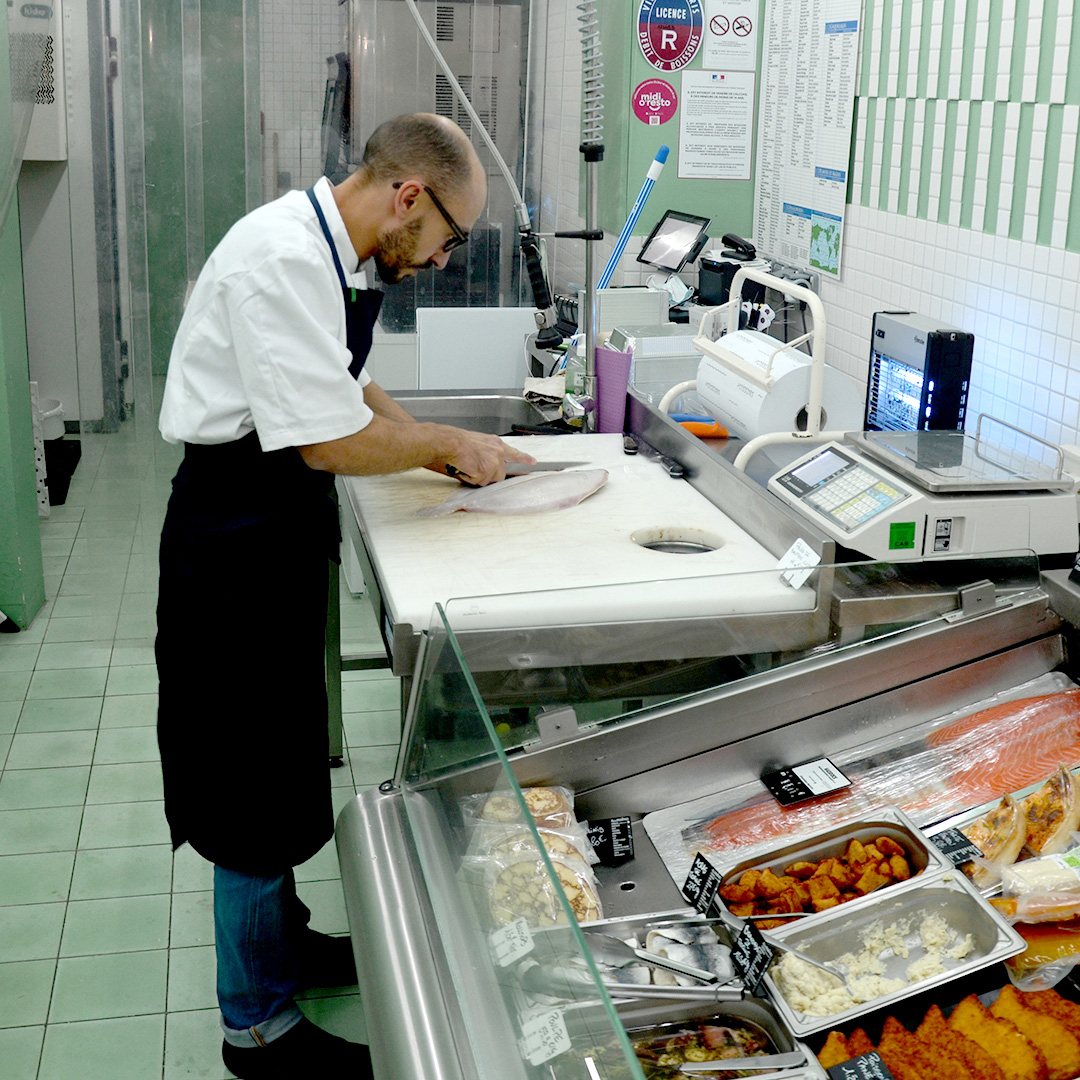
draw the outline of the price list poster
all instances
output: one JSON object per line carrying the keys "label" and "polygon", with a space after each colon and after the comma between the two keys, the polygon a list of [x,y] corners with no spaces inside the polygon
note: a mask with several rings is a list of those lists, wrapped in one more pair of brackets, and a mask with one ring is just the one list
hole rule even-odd
{"label": "price list poster", "polygon": [[763,28],[763,75],[759,108],[758,155],[754,237],[758,249],[792,263],[839,277],[858,59],[861,0],[768,0]]}

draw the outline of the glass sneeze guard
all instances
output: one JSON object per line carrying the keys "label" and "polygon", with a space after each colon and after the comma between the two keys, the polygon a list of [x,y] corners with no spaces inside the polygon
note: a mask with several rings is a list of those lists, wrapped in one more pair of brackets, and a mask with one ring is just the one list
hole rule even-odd
{"label": "glass sneeze guard", "polygon": [[[577,912],[597,918],[586,854],[555,857],[545,847],[442,608],[438,607],[423,646],[396,777],[431,901],[465,1037],[457,1050],[472,1060],[465,1072],[485,1080],[643,1080],[641,1069],[577,925]],[[427,741],[457,744],[471,768],[424,770]],[[550,814],[539,819],[558,835],[573,838],[572,809],[557,799]]]}

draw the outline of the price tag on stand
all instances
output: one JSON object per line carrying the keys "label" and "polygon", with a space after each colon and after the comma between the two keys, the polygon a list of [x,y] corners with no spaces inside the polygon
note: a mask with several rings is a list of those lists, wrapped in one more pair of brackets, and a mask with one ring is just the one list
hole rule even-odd
{"label": "price tag on stand", "polygon": [[831,1067],[826,1072],[831,1080],[894,1080],[893,1075],[876,1052],[870,1052],[845,1062]]}
{"label": "price tag on stand", "polygon": [[518,918],[491,934],[489,938],[489,945],[493,959],[499,967],[505,967],[529,954],[534,949],[534,941],[526,919]]}
{"label": "price tag on stand", "polygon": [[523,1025],[521,1042],[523,1054],[533,1066],[538,1066],[568,1050],[572,1045],[561,1010],[557,1009],[529,1020]]}
{"label": "price tag on stand", "polygon": [[602,866],[613,866],[632,859],[634,855],[634,844],[631,817],[625,816],[606,819],[598,819],[587,822],[587,837]]}
{"label": "price tag on stand", "polygon": [[695,856],[689,873],[682,889],[683,894],[698,912],[706,913],[712,905],[722,881],[722,874],[700,853]]}
{"label": "price tag on stand", "polygon": [[763,775],[760,779],[781,805],[786,806],[840,790],[851,785],[851,780],[827,758],[821,758]]}
{"label": "price tag on stand", "polygon": [[969,839],[959,829],[952,828],[941,831],[930,838],[931,842],[956,866],[969,862],[976,858],[982,857],[982,850]]}
{"label": "price tag on stand", "polygon": [[762,937],[756,925],[747,921],[733,943],[731,949],[731,960],[733,966],[747,988],[753,996],[760,996],[762,981],[773,960],[774,950]]}

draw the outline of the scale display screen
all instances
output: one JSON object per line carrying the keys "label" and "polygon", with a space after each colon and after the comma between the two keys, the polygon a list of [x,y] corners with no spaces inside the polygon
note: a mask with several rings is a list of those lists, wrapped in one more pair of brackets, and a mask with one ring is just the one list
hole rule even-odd
{"label": "scale display screen", "polygon": [[885,476],[832,447],[823,450],[812,458],[777,476],[775,481],[808,507],[825,517],[836,526],[849,533],[908,498],[909,493],[892,484]]}

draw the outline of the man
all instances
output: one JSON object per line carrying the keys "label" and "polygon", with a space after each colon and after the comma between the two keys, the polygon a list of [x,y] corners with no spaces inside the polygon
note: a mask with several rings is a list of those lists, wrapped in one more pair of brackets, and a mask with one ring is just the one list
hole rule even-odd
{"label": "man", "polygon": [[362,371],[381,294],[368,290],[359,265],[373,258],[382,282],[395,283],[430,265],[441,269],[483,209],[487,178],[462,129],[442,118],[421,113],[386,122],[370,137],[360,169],[335,188],[324,177],[308,192],[293,192],[249,214],[232,228],[208,260],[193,289],[171,353],[159,422],[165,440],[186,445],[162,532],[156,652],[159,677],[158,735],[165,786],[165,806],[175,847],[186,841],[213,864],[218,996],[222,1015],[224,1062],[241,1078],[372,1075],[367,1048],[324,1033],[304,1018],[293,1000],[297,988],[355,983],[350,944],[308,929],[309,912],[296,897],[292,868],[314,855],[333,834],[323,650],[329,561],[339,543],[332,488],[334,474],[377,474],[424,466],[480,486],[504,478],[506,461],[530,461],[494,437],[414,420]]}

